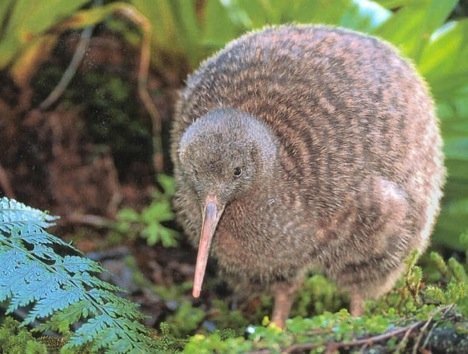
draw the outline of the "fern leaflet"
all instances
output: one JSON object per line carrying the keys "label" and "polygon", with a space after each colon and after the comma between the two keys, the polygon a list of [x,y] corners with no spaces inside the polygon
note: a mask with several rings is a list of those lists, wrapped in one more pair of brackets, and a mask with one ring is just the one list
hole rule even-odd
{"label": "fern leaflet", "polygon": [[[116,295],[118,288],[99,279],[96,275],[103,271],[99,264],[82,256],[75,248],[45,231],[45,228],[52,226],[56,218],[41,211],[7,198],[0,198],[0,265],[0,303],[6,303],[6,313],[11,313],[19,309],[28,312],[21,325],[36,324],[36,331],[54,330],[70,337],[63,349],[71,349],[87,344],[96,352],[129,353],[152,352],[156,351],[156,342],[152,340],[148,329],[138,322],[142,319],[142,314],[138,312],[136,305]],[[61,256],[56,250],[65,251],[72,255]],[[79,326],[75,333],[71,332],[72,325]]]}

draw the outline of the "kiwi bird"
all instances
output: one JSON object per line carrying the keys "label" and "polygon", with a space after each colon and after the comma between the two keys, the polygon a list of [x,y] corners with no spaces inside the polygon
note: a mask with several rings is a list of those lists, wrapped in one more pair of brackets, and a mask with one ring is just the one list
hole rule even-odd
{"label": "kiwi bird", "polygon": [[322,271],[350,296],[350,312],[355,315],[363,313],[363,300],[377,297],[390,290],[404,268],[404,259],[414,250],[421,252],[427,247],[439,206],[444,175],[442,144],[432,101],[426,85],[409,62],[401,57],[391,45],[373,37],[334,27],[286,25],[268,28],[242,36],[208,59],[189,77],[176,106],[171,145],[177,190],[174,203],[178,219],[189,237],[198,248],[193,293],[196,298],[200,295],[209,253],[216,257],[220,273],[236,290],[263,289],[272,293],[274,298],[272,321],[283,328],[291,308],[295,294],[308,270]]}

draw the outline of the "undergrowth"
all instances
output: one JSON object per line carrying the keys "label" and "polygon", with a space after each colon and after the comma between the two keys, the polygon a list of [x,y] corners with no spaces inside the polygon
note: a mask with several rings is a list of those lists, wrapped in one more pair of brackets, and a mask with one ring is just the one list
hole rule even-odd
{"label": "undergrowth", "polygon": [[162,174],[158,174],[158,181],[162,191],[158,191],[154,192],[153,199],[149,205],[139,212],[131,208],[123,208],[118,212],[116,221],[113,225],[113,232],[120,238],[126,238],[135,239],[139,237],[144,238],[149,246],[161,243],[165,247],[173,247],[177,245],[176,231],[163,224],[173,220],[175,216],[172,210],[171,203],[171,199],[175,192],[175,186],[173,178]]}
{"label": "undergrowth", "polygon": [[25,328],[21,327],[19,322],[10,317],[6,317],[0,321],[0,347],[2,353],[19,354],[25,353],[32,354],[47,354],[47,346],[33,337],[32,333]]}
{"label": "undergrowth", "polygon": [[[233,311],[226,301],[212,300],[210,311],[193,303],[186,295],[191,284],[185,283],[170,287],[155,286],[142,279],[146,288],[151,289],[164,301],[176,302],[175,310],[160,326],[160,332],[156,334],[138,322],[142,317],[134,304],[116,295],[120,290],[96,277],[102,270],[98,264],[81,256],[77,250],[45,231],[56,218],[7,198],[0,198],[0,303],[5,315],[0,317],[0,347],[8,353],[43,353],[59,351],[63,353],[81,352],[144,353],[172,352],[195,353],[239,353],[366,352],[371,346],[374,353],[431,351],[436,352],[468,352],[468,303],[466,266],[454,258],[445,261],[438,253],[432,252],[424,258],[425,268],[416,265],[417,255],[413,255],[408,259],[407,270],[392,292],[377,301],[368,301],[364,317],[351,317],[346,309],[346,299],[338,294],[336,287],[321,275],[313,275],[307,279],[298,297],[285,330],[281,330],[273,325],[265,314],[269,312],[271,305],[268,297],[262,295],[248,318],[240,309]],[[460,242],[466,246],[467,236],[463,235]]]}
{"label": "undergrowth", "polygon": [[318,299],[319,304],[325,299],[335,299],[324,307],[318,307],[317,312],[334,309],[336,292],[330,290],[335,287],[324,278],[316,275],[310,278],[308,282],[322,285],[301,292],[294,311],[298,315],[288,320],[286,330],[281,330],[270,323],[268,317],[264,318],[261,326],[251,326],[249,336],[226,336],[222,330],[210,334],[200,333],[190,338],[182,351],[187,354],[220,352],[237,353],[288,353],[311,352],[315,353],[345,351],[363,351],[372,346],[380,353],[395,352],[416,352],[430,348],[440,352],[464,353],[468,351],[468,307],[467,276],[463,265],[453,258],[445,262],[439,254],[432,252],[429,257],[431,277],[438,280],[430,284],[426,283],[426,275],[416,263],[417,258],[416,254],[408,259],[408,267],[404,276],[398,282],[394,290],[379,300],[367,302],[365,316],[353,317],[344,309],[334,312],[327,311],[307,319],[302,303],[304,296]]}
{"label": "undergrowth", "polygon": [[[86,346],[92,351],[106,351],[114,353],[152,352],[156,343],[150,338],[150,331],[141,324],[142,315],[137,310],[137,305],[116,295],[120,289],[99,279],[96,275],[103,271],[97,263],[80,255],[76,249],[45,231],[46,228],[51,226],[56,218],[7,198],[0,198],[0,263],[2,267],[0,271],[0,304],[7,315],[15,314],[22,318],[21,326],[34,325],[33,331],[41,333],[52,331],[62,335],[66,340],[63,350],[73,352],[74,348]],[[4,331],[8,322],[1,327]],[[60,253],[69,253],[64,257]]]}

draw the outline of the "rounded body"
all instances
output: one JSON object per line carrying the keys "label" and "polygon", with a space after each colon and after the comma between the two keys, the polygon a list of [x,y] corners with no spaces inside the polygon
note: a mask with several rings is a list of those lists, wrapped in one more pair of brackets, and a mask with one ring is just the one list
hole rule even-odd
{"label": "rounded body", "polygon": [[293,279],[312,267],[322,270],[345,289],[374,297],[390,289],[402,269],[404,259],[413,250],[423,251],[426,247],[438,212],[444,175],[440,136],[432,100],[425,84],[408,61],[401,58],[391,46],[375,38],[342,29],[320,26],[281,26],[247,34],[232,42],[224,49],[206,61],[189,78],[178,103],[172,134],[172,150],[177,188],[175,203],[178,219],[195,244],[198,240],[202,216],[197,196],[186,181],[177,154],[181,137],[193,121],[215,109],[226,108],[244,112],[267,125],[278,144],[272,174],[256,182],[249,193],[227,204],[213,240],[212,252],[218,259],[220,269],[235,284],[267,284]]}

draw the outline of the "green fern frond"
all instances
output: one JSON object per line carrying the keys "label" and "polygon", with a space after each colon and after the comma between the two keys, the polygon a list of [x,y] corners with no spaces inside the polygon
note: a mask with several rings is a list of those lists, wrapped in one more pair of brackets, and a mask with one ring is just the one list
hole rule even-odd
{"label": "green fern frond", "polygon": [[3,197],[0,200],[0,207],[1,211],[0,218],[0,229],[5,232],[4,227],[15,226],[20,224],[31,225],[35,224],[45,228],[53,225],[54,221],[58,219],[57,217],[51,216],[37,209],[32,208],[14,200]]}
{"label": "green fern frond", "polygon": [[[43,322],[36,327],[36,331],[54,330],[62,334],[71,335],[63,349],[65,350],[89,344],[92,351],[106,351],[114,353],[155,352],[155,343],[150,337],[149,331],[139,322],[143,316],[138,311],[136,305],[116,295],[118,288],[99,279],[96,275],[103,271],[99,264],[82,256],[72,255],[61,256],[56,251],[57,246],[77,255],[78,250],[43,230],[47,227],[51,226],[56,218],[18,202],[4,198],[0,198],[0,265],[0,302],[6,303],[6,314],[22,309],[28,313],[21,324],[26,325],[39,321]],[[79,326],[75,333],[71,333],[72,325]]]}

